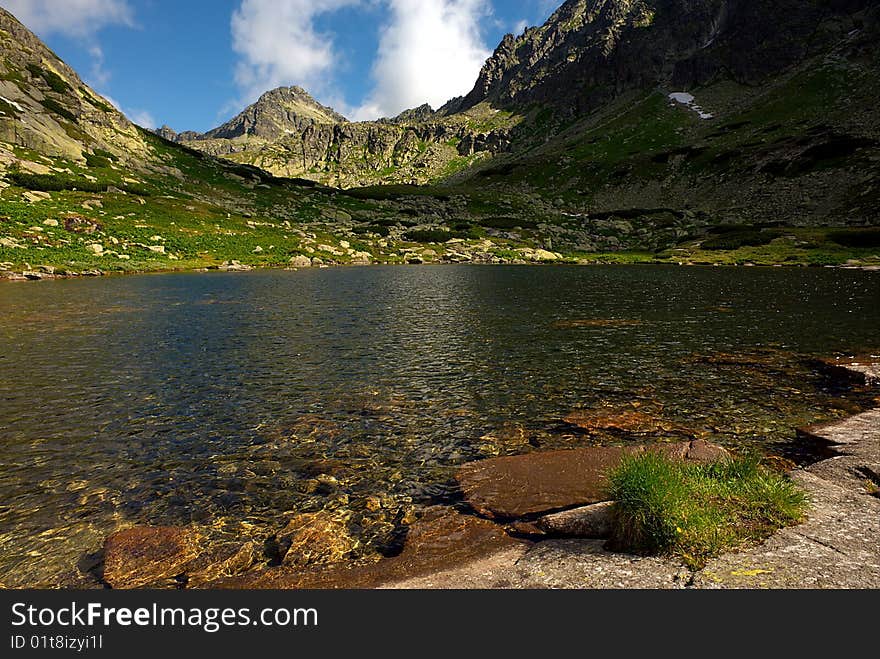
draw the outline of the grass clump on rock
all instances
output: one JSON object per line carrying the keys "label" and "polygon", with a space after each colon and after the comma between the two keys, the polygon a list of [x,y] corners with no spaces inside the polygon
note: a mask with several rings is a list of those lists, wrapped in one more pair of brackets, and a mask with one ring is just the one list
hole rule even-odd
{"label": "grass clump on rock", "polygon": [[788,478],[763,466],[757,457],[728,459],[710,464],[700,464],[676,461],[655,451],[625,458],[619,467],[610,474],[611,494],[616,503],[611,547],[616,550],[647,554],[679,555],[691,568],[702,568],[708,559],[726,551],[764,540],[779,529],[803,521],[807,506],[807,496]]}

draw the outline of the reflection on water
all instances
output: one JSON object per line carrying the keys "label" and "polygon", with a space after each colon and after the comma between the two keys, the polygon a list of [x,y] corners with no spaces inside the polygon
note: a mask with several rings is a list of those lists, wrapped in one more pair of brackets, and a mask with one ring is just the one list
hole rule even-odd
{"label": "reflection on water", "polygon": [[[7,585],[78,584],[77,563],[115,529],[133,524],[203,524],[213,540],[246,537],[261,541],[281,529],[291,514],[326,509],[347,522],[365,556],[386,544],[418,508],[454,495],[449,484],[456,464],[486,456],[598,444],[701,436],[734,447],[758,445],[771,452],[790,452],[794,426],[843,415],[859,404],[858,392],[832,392],[809,364],[809,356],[878,348],[880,281],[876,273],[833,270],[626,268],[486,268],[464,267],[347,269],[285,273],[150,276],[0,287],[0,582]],[[587,432],[562,421],[576,411],[611,416],[637,411],[645,425],[625,428],[599,423]]]}

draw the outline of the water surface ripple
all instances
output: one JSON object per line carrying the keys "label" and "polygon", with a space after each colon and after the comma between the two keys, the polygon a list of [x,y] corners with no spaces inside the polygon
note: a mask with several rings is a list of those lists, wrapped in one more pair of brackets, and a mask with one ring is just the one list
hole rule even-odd
{"label": "water surface ripple", "polygon": [[[388,543],[405,519],[422,507],[455,495],[449,481],[457,464],[482,457],[586,445],[700,436],[735,447],[758,445],[770,452],[790,451],[794,426],[832,418],[863,402],[859,392],[835,391],[809,363],[809,356],[880,348],[880,278],[876,273],[836,270],[632,267],[488,268],[463,266],[148,276],[0,286],[0,584],[33,586],[83,583],[76,565],[116,528],[137,524],[203,524],[217,540],[248,537],[261,541],[284,526],[285,514],[326,509],[346,519],[365,556]],[[637,410],[663,420],[662,427],[635,434],[609,430],[581,433],[561,420],[573,410]]]}

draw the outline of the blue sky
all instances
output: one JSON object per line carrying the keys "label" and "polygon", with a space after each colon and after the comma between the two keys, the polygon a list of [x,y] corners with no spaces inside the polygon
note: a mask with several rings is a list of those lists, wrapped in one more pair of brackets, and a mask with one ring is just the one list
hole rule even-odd
{"label": "blue sky", "polygon": [[469,91],[484,60],[506,32],[520,32],[524,26],[541,24],[562,0],[259,0],[0,0],[0,5],[8,9],[37,34],[90,84],[142,125],[168,124],[177,130],[205,131],[222,123],[267,90],[282,85],[302,85],[322,101],[356,120],[390,115],[427,101],[436,107],[452,97]]}

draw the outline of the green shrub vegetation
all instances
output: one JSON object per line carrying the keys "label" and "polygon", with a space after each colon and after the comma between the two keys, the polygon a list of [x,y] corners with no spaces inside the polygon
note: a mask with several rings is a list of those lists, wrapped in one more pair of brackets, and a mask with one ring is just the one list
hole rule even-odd
{"label": "green shrub vegetation", "polygon": [[758,247],[768,245],[781,235],[776,231],[743,230],[745,231],[733,231],[708,239],[702,243],[702,248],[706,250],[715,251],[727,251],[734,250],[744,247]]}
{"label": "green shrub vegetation", "polygon": [[648,452],[626,458],[610,475],[610,493],[616,504],[612,546],[616,550],[647,554],[676,555],[693,568],[703,567],[708,559],[723,552],[764,540],[777,530],[803,520],[807,505],[806,495],[788,478],[763,466],[757,457],[729,459],[706,465],[674,460],[656,452]]}
{"label": "green shrub vegetation", "polygon": [[7,173],[7,179],[13,184],[29,190],[51,192],[70,190],[77,190],[87,192],[99,193],[107,191],[107,184],[89,181],[85,179],[62,175],[52,174],[43,175],[17,171]]}
{"label": "green shrub vegetation", "polygon": [[454,237],[452,232],[446,229],[427,229],[425,230],[416,230],[410,231],[404,234],[404,239],[411,242],[424,243],[446,243]]}
{"label": "green shrub vegetation", "polygon": [[95,107],[107,113],[113,112],[114,110],[111,106],[103,102],[96,98],[91,94],[84,87],[79,89],[82,94],[84,99]]}
{"label": "green shrub vegetation", "polygon": [[110,158],[95,154],[85,154],[86,165],[90,168],[109,168],[112,164]]}
{"label": "green shrub vegetation", "polygon": [[70,121],[76,121],[76,116],[60,103],[53,99],[47,98],[39,102],[41,105],[48,110]]}
{"label": "green shrub vegetation", "polygon": [[534,221],[530,221],[515,217],[485,217],[478,220],[480,226],[502,230],[511,230],[516,228],[527,229],[537,229],[538,223]]}
{"label": "green shrub vegetation", "polygon": [[95,156],[105,158],[113,162],[118,162],[118,157],[112,153],[108,151],[98,148],[93,149],[93,153]]}
{"label": "green shrub vegetation", "polygon": [[27,68],[33,77],[42,77],[51,89],[55,92],[61,94],[68,92],[72,88],[59,76],[53,72],[42,68],[34,64],[28,64]]}

